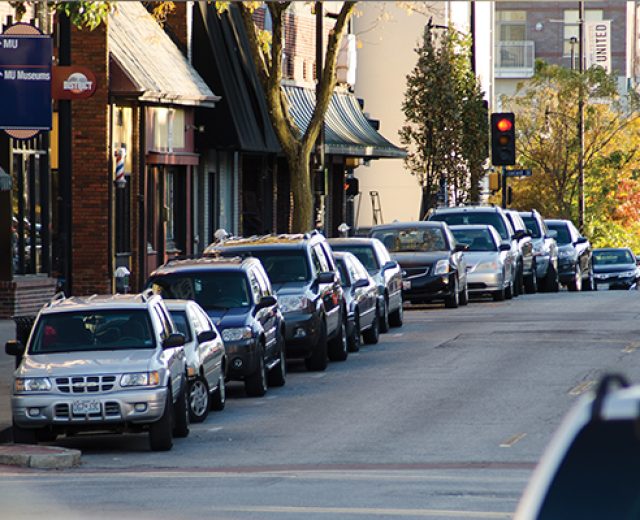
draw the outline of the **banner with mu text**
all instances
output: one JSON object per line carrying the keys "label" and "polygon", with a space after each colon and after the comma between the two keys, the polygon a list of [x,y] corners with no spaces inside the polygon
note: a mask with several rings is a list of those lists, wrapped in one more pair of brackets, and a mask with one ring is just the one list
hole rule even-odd
{"label": "banner with mu text", "polygon": [[585,57],[586,61],[585,65],[587,69],[593,66],[601,66],[607,73],[611,73],[612,68],[611,59],[611,20],[603,20],[601,21],[585,21]]}

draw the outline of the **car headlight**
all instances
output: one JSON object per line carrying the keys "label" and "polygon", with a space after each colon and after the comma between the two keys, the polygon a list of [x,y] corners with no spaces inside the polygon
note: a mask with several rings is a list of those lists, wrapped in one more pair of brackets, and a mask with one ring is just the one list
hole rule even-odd
{"label": "car headlight", "polygon": [[16,378],[14,386],[16,392],[47,392],[51,390],[52,386],[49,378],[45,377],[35,377],[33,378]]}
{"label": "car headlight", "polygon": [[449,261],[445,259],[443,259],[436,262],[433,274],[436,275],[445,274],[449,273]]}
{"label": "car headlight", "polygon": [[636,271],[627,271],[619,274],[619,277],[629,277],[636,276]]}
{"label": "car headlight", "polygon": [[290,295],[288,296],[283,296],[279,297],[278,301],[281,311],[284,313],[306,310],[309,306],[309,299],[304,296],[300,296]]}
{"label": "car headlight", "polygon": [[241,327],[239,328],[232,328],[224,329],[221,334],[224,341],[238,341],[247,339],[251,339],[253,336],[253,330],[249,327]]}
{"label": "car headlight", "polygon": [[124,387],[139,386],[155,386],[159,385],[160,379],[159,372],[153,371],[149,372],[127,373],[122,375],[120,382],[120,386]]}
{"label": "car headlight", "polygon": [[498,270],[499,268],[498,262],[494,260],[495,261],[492,261],[482,262],[476,265],[475,271],[488,271],[493,272]]}

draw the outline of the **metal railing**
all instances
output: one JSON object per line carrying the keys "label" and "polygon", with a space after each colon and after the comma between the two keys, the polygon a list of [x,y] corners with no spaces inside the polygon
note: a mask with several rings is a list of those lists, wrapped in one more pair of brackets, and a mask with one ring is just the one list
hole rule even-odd
{"label": "metal railing", "polygon": [[505,78],[531,77],[534,73],[535,63],[535,46],[533,41],[501,41],[496,43],[495,56],[495,76]]}

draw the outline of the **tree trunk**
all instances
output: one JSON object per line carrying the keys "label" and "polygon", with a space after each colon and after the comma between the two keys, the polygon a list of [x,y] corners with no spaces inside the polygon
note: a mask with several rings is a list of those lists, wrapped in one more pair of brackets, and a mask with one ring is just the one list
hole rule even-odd
{"label": "tree trunk", "polygon": [[310,154],[304,152],[302,147],[297,146],[289,152],[289,147],[285,148],[290,173],[291,183],[291,188],[293,196],[293,206],[291,210],[293,214],[292,227],[291,231],[295,233],[303,233],[313,230],[313,189],[309,161],[310,163]]}

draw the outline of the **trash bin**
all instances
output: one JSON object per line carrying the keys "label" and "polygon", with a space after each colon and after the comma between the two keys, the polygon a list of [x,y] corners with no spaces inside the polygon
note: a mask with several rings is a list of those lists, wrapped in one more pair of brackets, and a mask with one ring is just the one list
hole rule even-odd
{"label": "trash bin", "polygon": [[[26,347],[29,337],[35,321],[36,315],[28,315],[26,316],[15,316],[13,317],[16,327],[16,339],[22,343]],[[16,368],[18,367],[22,359],[22,356],[16,356]]]}

